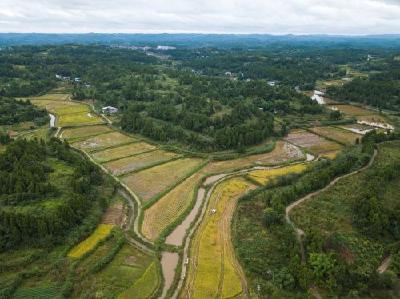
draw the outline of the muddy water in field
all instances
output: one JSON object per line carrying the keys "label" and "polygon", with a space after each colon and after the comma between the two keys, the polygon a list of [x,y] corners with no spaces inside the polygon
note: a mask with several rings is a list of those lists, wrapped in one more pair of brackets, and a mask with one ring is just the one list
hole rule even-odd
{"label": "muddy water in field", "polygon": [[179,257],[178,253],[164,252],[162,253],[161,262],[162,270],[165,282],[161,298],[165,298],[167,292],[171,286],[172,283],[174,278],[175,272],[175,270],[178,264],[179,258]]}
{"label": "muddy water in field", "polygon": [[225,174],[220,174],[212,176],[211,176],[206,179],[204,183],[205,187],[206,186],[213,184],[225,176],[227,175]]}
{"label": "muddy water in field", "polygon": [[175,229],[166,239],[166,243],[169,244],[177,246],[181,246],[183,243],[184,238],[186,233],[187,228],[188,229],[195,218],[200,208],[202,203],[205,196],[205,189],[203,188],[199,188],[195,205],[189,214],[181,224],[175,228]]}

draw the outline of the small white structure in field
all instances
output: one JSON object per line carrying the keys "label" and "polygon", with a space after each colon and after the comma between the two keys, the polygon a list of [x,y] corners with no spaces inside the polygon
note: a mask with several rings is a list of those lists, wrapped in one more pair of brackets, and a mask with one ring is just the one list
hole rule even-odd
{"label": "small white structure in field", "polygon": [[276,86],[277,82],[275,81],[268,81],[267,84],[272,87]]}
{"label": "small white structure in field", "polygon": [[74,81],[78,83],[82,80],[78,77],[75,77],[74,80]]}
{"label": "small white structure in field", "polygon": [[114,114],[118,112],[118,108],[116,108],[111,106],[107,106],[102,108],[102,113],[105,114]]}
{"label": "small white structure in field", "polygon": [[186,258],[185,263],[185,265],[189,264],[189,258]]}
{"label": "small white structure in field", "polygon": [[312,100],[317,102],[318,104],[323,105],[325,104],[324,97],[323,99],[324,92],[316,90],[314,90],[314,93],[312,97],[311,98]]}
{"label": "small white structure in field", "polygon": [[60,80],[63,78],[61,75],[57,74],[56,73],[55,77]]}
{"label": "small white structure in field", "polygon": [[211,210],[211,214],[215,214],[216,213],[216,209],[215,208]]}

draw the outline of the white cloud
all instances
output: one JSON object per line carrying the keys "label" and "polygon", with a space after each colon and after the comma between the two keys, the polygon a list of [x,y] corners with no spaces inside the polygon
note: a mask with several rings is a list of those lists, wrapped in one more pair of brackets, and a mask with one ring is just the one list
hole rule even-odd
{"label": "white cloud", "polygon": [[365,34],[400,33],[400,0],[287,0],[283,1],[271,0],[123,0],[39,0],[32,1],[21,0],[0,0],[0,32],[162,32],[245,33],[300,34],[304,33],[349,34]]}

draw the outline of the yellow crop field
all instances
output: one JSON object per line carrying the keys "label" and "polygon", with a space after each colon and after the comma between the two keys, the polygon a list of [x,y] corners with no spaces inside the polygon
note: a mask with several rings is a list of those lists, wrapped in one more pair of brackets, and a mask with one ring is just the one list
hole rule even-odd
{"label": "yellow crop field", "polygon": [[84,104],[77,104],[75,105],[71,105],[57,108],[56,111],[57,115],[71,114],[80,113],[89,113],[90,111],[90,107]]}
{"label": "yellow crop field", "polygon": [[284,141],[277,141],[274,150],[268,153],[253,155],[238,159],[232,160],[213,162],[208,165],[205,170],[208,174],[217,173],[228,172],[237,169],[258,165],[272,164],[276,164],[284,162],[290,160],[295,160],[299,159],[304,158],[303,153],[299,149],[292,145]]}
{"label": "yellow crop field", "polygon": [[243,290],[243,282],[244,278],[240,266],[236,260],[230,237],[230,225],[236,204],[238,198],[254,186],[247,182],[241,178],[234,178],[223,182],[215,188],[210,198],[204,218],[193,239],[190,250],[190,260],[189,269],[186,282],[183,291],[182,298],[186,298],[190,296],[192,298],[230,298],[239,295]]}
{"label": "yellow crop field", "polygon": [[185,158],[183,159],[179,159],[132,174],[123,178],[124,183],[140,197],[143,201],[147,201],[156,195],[167,189],[186,176],[196,167],[200,165],[203,160],[199,159]]}
{"label": "yellow crop field", "polygon": [[281,176],[293,173],[300,173],[304,171],[307,167],[307,165],[303,163],[299,164],[296,164],[284,167],[269,169],[265,169],[252,171],[247,174],[249,177],[261,184],[264,185],[268,183],[272,180],[280,176]]}
{"label": "yellow crop field", "polygon": [[345,144],[351,145],[355,144],[356,140],[358,139],[360,140],[362,136],[358,134],[348,131],[334,127],[315,127],[310,129],[311,131],[323,136]]}
{"label": "yellow crop field", "polygon": [[112,129],[105,125],[94,125],[92,126],[86,126],[82,127],[65,129],[62,131],[60,136],[65,139],[69,139],[67,140],[73,139],[82,138],[91,136],[112,131]]}
{"label": "yellow crop field", "polygon": [[84,112],[69,114],[63,114],[59,115],[56,110],[56,113],[58,117],[57,122],[57,126],[61,127],[70,126],[74,126],[90,124],[99,124],[104,123],[103,119],[100,117],[94,114],[92,114],[88,112]]}
{"label": "yellow crop field", "polygon": [[170,160],[174,158],[178,157],[178,155],[174,153],[170,152],[166,152],[162,150],[157,150],[145,153],[144,153],[129,157],[116,160],[110,162],[105,164],[105,167],[109,170],[115,175],[121,175],[130,172],[156,164]]}
{"label": "yellow crop field", "polygon": [[92,137],[86,140],[73,143],[74,147],[76,147],[80,149],[89,151],[98,150],[100,149],[127,143],[136,141],[135,140],[135,139],[126,135],[122,134],[118,132],[113,132],[105,134],[104,134]]}
{"label": "yellow crop field", "polygon": [[99,242],[105,238],[109,235],[114,225],[104,224],[100,224],[96,229],[90,236],[70,250],[68,254],[69,257],[74,258],[79,258],[85,254],[87,252],[94,248],[97,244]]}
{"label": "yellow crop field", "polygon": [[150,151],[156,149],[156,147],[147,143],[141,142],[138,142],[134,143],[100,151],[97,152],[93,154],[94,159],[98,161],[99,162],[106,162],[111,160],[120,159],[125,157],[134,155]]}
{"label": "yellow crop field", "polygon": [[78,107],[82,106],[82,104],[78,104],[74,102],[66,101],[43,100],[42,100],[31,100],[32,104],[33,104],[39,107],[47,109],[49,112],[56,113],[58,109],[62,109],[68,107],[73,107],[78,106]]}
{"label": "yellow crop field", "polygon": [[176,220],[189,206],[193,198],[196,185],[200,182],[205,173],[201,171],[194,174],[164,196],[148,209],[144,211],[144,216],[142,226],[142,233],[150,240],[155,240],[158,236],[165,228]]}

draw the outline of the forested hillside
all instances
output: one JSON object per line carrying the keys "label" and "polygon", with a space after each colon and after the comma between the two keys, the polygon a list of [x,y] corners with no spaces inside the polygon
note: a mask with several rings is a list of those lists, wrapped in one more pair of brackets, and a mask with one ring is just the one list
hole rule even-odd
{"label": "forested hillside", "polygon": [[[322,192],[314,195],[293,210],[290,224],[285,216],[285,208],[295,200],[322,188],[335,178],[360,168],[371,158],[375,142],[380,142],[399,138],[398,134],[385,135],[373,133],[363,139],[363,153],[356,150],[341,154],[333,162],[321,161],[302,174],[283,177],[268,185],[265,189],[251,193],[240,200],[237,217],[234,223],[234,242],[237,252],[251,283],[264,295],[291,298],[295,298],[316,288],[322,296],[342,296],[346,298],[398,298],[397,286],[399,246],[398,222],[399,196],[398,187],[400,176],[397,170],[400,160],[399,141],[387,141],[377,146],[378,153],[372,166],[357,174],[344,178]],[[388,272],[378,276],[378,268],[383,259],[392,254],[393,263]]]}
{"label": "forested hillside", "polygon": [[38,125],[42,125],[48,121],[48,116],[46,110],[39,109],[27,101],[11,99],[11,98],[0,97],[0,125],[12,125],[17,123],[31,121]]}
{"label": "forested hillside", "polygon": [[24,140],[18,140],[9,144],[4,153],[0,153],[0,249],[11,249],[22,243],[33,245],[47,245],[62,241],[65,236],[74,228],[81,223],[99,207],[105,204],[104,199],[98,191],[99,186],[103,185],[103,176],[100,170],[84,159],[78,154],[70,149],[69,145],[56,139],[52,139],[47,142],[34,140],[30,141]]}

